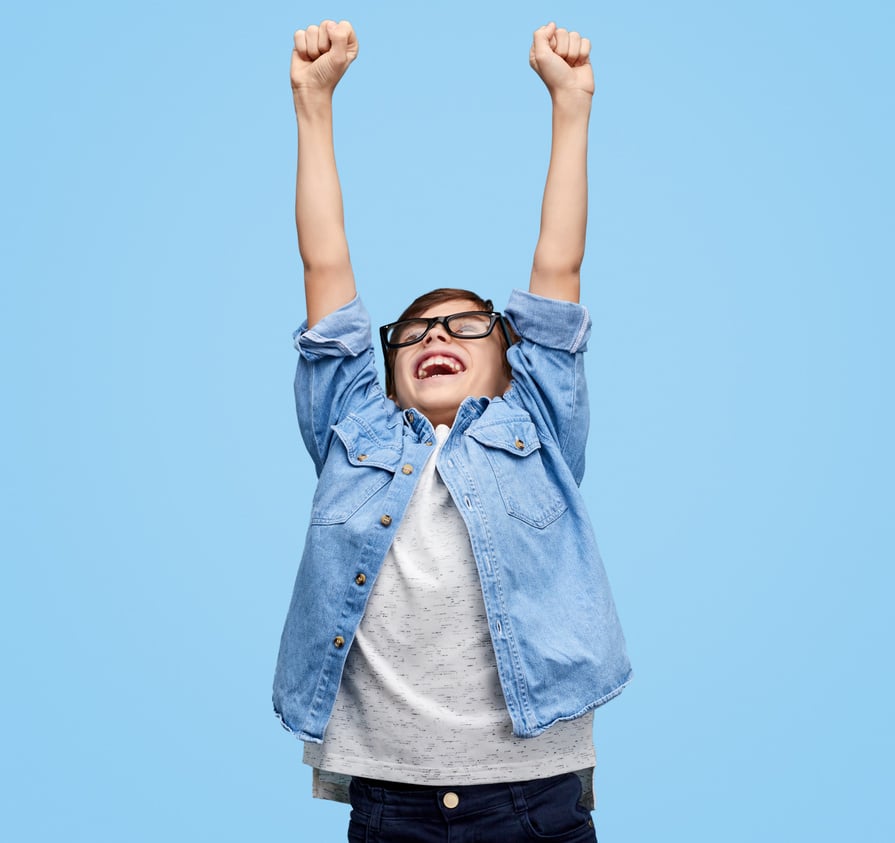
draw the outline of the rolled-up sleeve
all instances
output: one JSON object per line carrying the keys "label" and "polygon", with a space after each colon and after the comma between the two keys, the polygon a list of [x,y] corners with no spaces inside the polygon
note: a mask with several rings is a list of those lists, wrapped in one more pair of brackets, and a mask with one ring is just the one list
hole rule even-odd
{"label": "rolled-up sleeve", "polygon": [[373,391],[381,391],[375,364],[369,315],[359,298],[355,297],[352,301],[322,319],[310,329],[305,322],[293,335],[294,343],[300,354],[294,382],[296,409],[303,440],[314,462],[319,476],[333,437],[332,427],[356,405],[366,401]]}
{"label": "rolled-up sleeve", "polygon": [[504,313],[521,339],[507,353],[513,375],[512,387],[504,397],[508,402],[519,401],[533,417],[541,435],[549,436],[559,447],[566,462],[579,484],[583,476],[587,435],[589,424],[589,409],[583,359],[592,324],[587,308],[580,304],[547,298],[519,290],[514,290]]}
{"label": "rolled-up sleeve", "polygon": [[505,313],[518,334],[525,339],[540,346],[565,351],[572,354],[585,351],[592,324],[587,308],[579,303],[548,298],[520,290],[514,290],[510,297]]}
{"label": "rolled-up sleeve", "polygon": [[309,328],[306,320],[293,334],[294,344],[303,357],[309,360],[314,360],[324,357],[357,356],[372,347],[372,339],[369,316],[359,297],[355,297],[352,301],[321,319],[313,328]]}

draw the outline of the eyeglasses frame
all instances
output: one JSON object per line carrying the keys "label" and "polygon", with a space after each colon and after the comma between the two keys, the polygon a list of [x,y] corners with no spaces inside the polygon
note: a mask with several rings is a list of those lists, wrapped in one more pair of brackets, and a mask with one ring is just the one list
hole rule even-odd
{"label": "eyeglasses frame", "polygon": [[[503,314],[496,311],[477,310],[473,311],[464,311],[437,317],[411,317],[381,326],[379,330],[387,376],[389,372],[389,351],[411,346],[421,342],[436,325],[441,324],[449,335],[458,339],[472,340],[485,339],[493,333],[495,326],[499,325],[508,350],[513,344]],[[467,314],[488,315],[491,319],[491,325],[486,333],[475,337],[470,337],[452,332],[448,327],[446,320]],[[390,344],[387,339],[388,330],[401,323],[416,320],[425,321],[429,324],[424,332],[416,339],[410,342],[398,344]]]}

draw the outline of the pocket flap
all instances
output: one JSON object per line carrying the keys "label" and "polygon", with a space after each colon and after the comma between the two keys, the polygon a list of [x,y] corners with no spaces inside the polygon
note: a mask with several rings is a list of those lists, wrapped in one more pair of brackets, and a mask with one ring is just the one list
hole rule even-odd
{"label": "pocket flap", "polygon": [[[345,448],[349,462],[356,466],[372,466],[396,472],[401,455],[400,442],[397,446],[382,441],[361,417],[350,414],[344,419],[332,427]],[[396,428],[399,434],[401,428]]]}
{"label": "pocket flap", "polygon": [[490,447],[500,449],[508,453],[523,457],[540,448],[541,444],[536,432],[535,426],[529,417],[511,417],[496,423],[485,425],[472,425],[466,433],[481,444]]}

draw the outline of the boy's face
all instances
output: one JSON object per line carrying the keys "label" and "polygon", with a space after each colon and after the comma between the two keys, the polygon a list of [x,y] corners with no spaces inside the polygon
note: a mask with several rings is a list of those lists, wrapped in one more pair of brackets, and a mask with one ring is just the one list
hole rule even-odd
{"label": "boy's face", "polygon": [[[451,426],[459,406],[466,397],[500,396],[509,388],[509,381],[504,366],[505,353],[499,327],[495,327],[491,334],[481,339],[462,339],[449,335],[442,324],[436,324],[419,343],[397,349],[394,366],[395,400],[401,408],[415,407],[425,414],[433,425],[444,424]],[[470,300],[458,299],[439,304],[419,314],[422,319],[481,309]]]}

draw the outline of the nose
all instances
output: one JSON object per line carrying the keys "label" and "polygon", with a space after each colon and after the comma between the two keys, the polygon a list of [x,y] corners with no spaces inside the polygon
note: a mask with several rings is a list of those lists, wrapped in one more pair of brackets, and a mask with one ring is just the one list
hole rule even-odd
{"label": "nose", "polygon": [[452,338],[446,329],[443,322],[439,322],[434,325],[427,334],[423,341],[425,345],[431,344],[433,342],[437,339],[446,342],[450,342]]}

